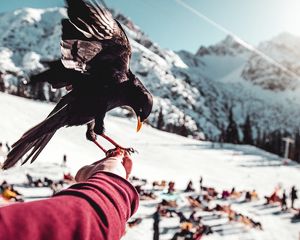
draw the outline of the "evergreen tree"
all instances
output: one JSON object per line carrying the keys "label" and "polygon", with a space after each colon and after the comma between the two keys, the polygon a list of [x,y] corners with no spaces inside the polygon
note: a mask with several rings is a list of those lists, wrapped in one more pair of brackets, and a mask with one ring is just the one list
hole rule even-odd
{"label": "evergreen tree", "polygon": [[251,116],[247,115],[245,123],[243,127],[243,143],[251,145],[253,145],[253,143],[252,129],[251,122],[250,117]]}
{"label": "evergreen tree", "polygon": [[239,138],[237,125],[235,121],[234,120],[233,112],[231,108],[229,114],[229,120],[228,118],[229,123],[226,130],[226,141],[232,143],[236,144],[239,143]]}
{"label": "evergreen tree", "polygon": [[186,137],[189,135],[189,131],[185,125],[186,121],[186,116],[185,114],[183,118],[183,122],[182,124],[179,128],[179,134]]}
{"label": "evergreen tree", "polygon": [[158,129],[162,129],[164,125],[163,111],[161,106],[158,116],[157,123],[157,127]]}
{"label": "evergreen tree", "polygon": [[221,143],[224,143],[226,140],[226,133],[224,125],[222,123],[221,128],[221,132],[219,136],[219,140],[217,140]]}
{"label": "evergreen tree", "polygon": [[296,162],[300,162],[300,133],[299,129],[298,129],[295,135],[295,142],[293,150],[293,160],[298,161]]}
{"label": "evergreen tree", "polygon": [[282,139],[282,135],[281,131],[278,130],[272,133],[271,149],[271,152],[276,154],[280,156],[283,156],[283,151],[284,145]]}
{"label": "evergreen tree", "polygon": [[255,142],[255,146],[260,147],[261,147],[262,143],[262,136],[261,131],[259,127],[256,127],[257,136],[256,137]]}

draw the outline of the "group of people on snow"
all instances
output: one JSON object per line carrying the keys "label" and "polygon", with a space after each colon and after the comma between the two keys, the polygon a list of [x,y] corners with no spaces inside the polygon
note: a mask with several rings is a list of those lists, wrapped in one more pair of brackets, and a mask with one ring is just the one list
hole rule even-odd
{"label": "group of people on snow", "polygon": [[7,181],[4,180],[1,184],[0,187],[0,193],[1,198],[5,201],[11,201],[20,202],[24,201],[23,199],[23,195],[16,190],[12,184],[8,184]]}
{"label": "group of people on snow", "polygon": [[279,203],[281,206],[282,211],[284,211],[288,210],[288,197],[290,197],[290,207],[291,209],[295,209],[295,207],[294,205],[296,200],[298,199],[297,190],[295,186],[292,186],[290,190],[289,196],[284,188],[282,191],[282,193],[280,197],[279,192],[281,189],[280,187],[276,187],[272,194],[269,196],[265,196],[266,201],[265,203],[266,205],[270,204],[274,204]]}
{"label": "group of people on snow", "polygon": [[[20,187],[29,187],[33,188],[48,187],[51,189],[53,195],[60,191],[67,185],[74,183],[74,178],[70,173],[64,174],[62,179],[60,180],[53,180],[47,177],[41,178],[37,178],[31,177],[33,176],[28,173],[26,174],[27,182],[25,183],[20,185]],[[13,202],[18,201],[16,202],[24,201],[24,198],[22,194],[16,190],[13,184],[10,184],[5,180],[1,183],[0,188],[0,198],[2,198],[2,203]]]}
{"label": "group of people on snow", "polygon": [[[233,209],[231,204],[220,204],[217,202],[215,206],[211,207],[212,201],[222,201],[227,200],[235,202],[245,203],[260,200],[259,195],[255,189],[249,190],[239,191],[238,192],[234,186],[231,190],[225,190],[218,192],[214,187],[204,186],[203,183],[203,177],[201,177],[199,182],[200,188],[198,192],[193,184],[192,180],[189,181],[185,189],[181,191],[175,188],[175,181],[169,181],[164,180],[152,182],[152,187],[146,187],[149,182],[145,179],[140,179],[136,177],[132,177],[131,181],[140,195],[140,200],[156,200],[161,197],[161,201],[157,205],[156,210],[152,216],[153,220],[153,239],[159,239],[160,233],[160,223],[163,218],[173,218],[175,217],[179,219],[178,231],[173,236],[172,240],[180,239],[199,240],[204,235],[213,233],[213,228],[203,223],[203,220],[200,213],[203,212],[211,212],[215,215],[226,217],[229,223],[234,222],[241,224],[248,228],[263,230],[262,224],[258,221]],[[267,201],[266,204],[270,204],[279,203],[284,212],[288,207],[288,196],[290,199],[290,207],[295,209],[295,201],[298,199],[296,186],[292,186],[288,195],[285,190],[280,197],[278,193],[279,189],[275,190],[270,197],[265,197]],[[186,207],[189,207],[192,211],[189,217],[186,217],[184,212],[181,211],[175,196],[179,195],[182,200],[182,196],[185,196],[186,202]],[[139,223],[142,221],[137,219],[134,221]],[[299,217],[300,219],[300,208],[299,211]],[[163,196],[171,196],[165,198]]]}
{"label": "group of people on snow", "polygon": [[[53,195],[63,189],[64,185],[68,185],[74,183],[75,181],[74,177],[68,172],[69,173],[64,173],[62,179],[60,180],[54,180],[47,178],[49,177],[39,178],[33,177],[30,173],[26,173],[27,182],[23,184],[26,187],[49,187],[52,191]],[[2,202],[23,201],[23,195],[16,190],[15,189],[13,184],[8,184],[7,181],[3,180],[2,184],[0,186],[0,197],[2,198]],[[2,166],[1,165],[4,161],[7,155],[11,148],[8,142],[5,143],[5,146],[1,141],[0,144],[0,167]],[[67,155],[63,155],[62,164],[61,162],[61,167],[65,168],[67,165]]]}

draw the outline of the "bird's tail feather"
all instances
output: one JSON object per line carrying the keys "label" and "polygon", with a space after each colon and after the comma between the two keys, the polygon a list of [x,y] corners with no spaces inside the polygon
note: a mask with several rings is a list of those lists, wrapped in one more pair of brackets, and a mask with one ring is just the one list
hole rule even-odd
{"label": "bird's tail feather", "polygon": [[45,120],[29,130],[25,133],[23,135],[17,142],[12,145],[12,150],[8,154],[6,159],[2,167],[3,169],[7,169],[13,166],[27,153],[31,150],[31,151],[23,163],[23,164],[31,159],[31,164],[35,160],[53,136],[59,127],[66,125],[66,112],[67,110],[65,105],[59,111],[45,119]]}
{"label": "bird's tail feather", "polygon": [[45,147],[47,144],[51,139],[55,133],[56,132],[52,132],[52,133],[45,136],[38,140],[34,145],[34,147],[30,153],[22,163],[22,165],[25,164],[31,157],[31,159],[30,163],[34,162],[41,152]]}

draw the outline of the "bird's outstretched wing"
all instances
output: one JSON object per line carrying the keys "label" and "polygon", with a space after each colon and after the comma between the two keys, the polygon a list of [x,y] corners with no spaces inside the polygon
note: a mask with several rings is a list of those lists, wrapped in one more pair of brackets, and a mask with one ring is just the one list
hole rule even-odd
{"label": "bird's outstretched wing", "polygon": [[64,19],[62,22],[62,39],[61,44],[62,58],[62,62],[66,68],[88,73],[94,66],[91,62],[97,55],[100,61],[109,61],[113,66],[114,61],[118,61],[118,65],[128,65],[131,53],[130,45],[127,36],[119,23],[115,20],[110,12],[94,0],[66,0],[69,19]]}

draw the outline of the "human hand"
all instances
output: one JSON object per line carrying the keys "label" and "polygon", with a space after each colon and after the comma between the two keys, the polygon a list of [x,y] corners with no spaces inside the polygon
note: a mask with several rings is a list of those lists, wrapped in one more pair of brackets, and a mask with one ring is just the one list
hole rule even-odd
{"label": "human hand", "polygon": [[85,181],[89,179],[92,175],[98,171],[102,171],[109,172],[116,174],[126,179],[128,179],[130,172],[131,174],[132,166],[132,161],[128,153],[125,151],[121,149],[115,149],[110,152],[107,157],[94,163],[93,164],[82,167],[77,173],[75,177],[76,182]]}

